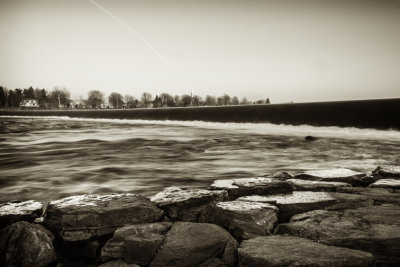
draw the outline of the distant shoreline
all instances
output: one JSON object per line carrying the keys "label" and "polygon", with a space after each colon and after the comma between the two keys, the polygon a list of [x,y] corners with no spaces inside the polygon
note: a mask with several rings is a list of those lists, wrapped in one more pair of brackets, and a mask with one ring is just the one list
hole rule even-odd
{"label": "distant shoreline", "polygon": [[329,126],[350,127],[400,130],[400,98],[392,99],[322,102],[281,104],[224,106],[203,107],[169,108],[127,109],[94,109],[84,110],[80,109],[66,110],[0,110],[0,116],[5,115],[30,116],[66,116],[78,118],[134,119],[159,120],[172,120],[191,121],[195,120],[215,122],[265,123],[299,125],[305,124],[316,126]]}

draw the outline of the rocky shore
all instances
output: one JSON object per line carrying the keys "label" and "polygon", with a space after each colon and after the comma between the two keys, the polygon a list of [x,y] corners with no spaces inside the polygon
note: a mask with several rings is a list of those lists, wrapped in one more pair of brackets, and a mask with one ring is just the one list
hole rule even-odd
{"label": "rocky shore", "polygon": [[214,181],[208,189],[181,187],[166,188],[149,199],[138,195],[129,194],[89,195],[72,196],[42,204],[33,200],[12,202],[0,204],[0,266],[199,266],[203,267],[226,266],[400,266],[400,166],[379,166],[369,174],[361,173],[346,169],[315,170],[298,173],[283,172],[273,173],[258,177]]}

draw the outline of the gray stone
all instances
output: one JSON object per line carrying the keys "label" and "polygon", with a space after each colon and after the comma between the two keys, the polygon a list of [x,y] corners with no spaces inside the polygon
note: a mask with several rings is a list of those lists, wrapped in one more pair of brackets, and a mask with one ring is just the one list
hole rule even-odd
{"label": "gray stone", "polygon": [[[173,224],[171,229],[166,235],[164,242],[156,256],[149,266],[151,267],[162,266],[178,266],[182,267],[189,266],[197,266],[213,258],[226,259],[236,259],[236,255],[235,255],[238,244],[230,234],[225,230],[217,225],[205,223],[177,222]],[[231,248],[227,250],[227,247],[231,246],[233,245],[235,249]],[[235,266],[227,262],[224,262],[230,266]],[[228,253],[232,255],[224,255]]]}
{"label": "gray stone", "polygon": [[379,188],[364,188],[348,187],[338,188],[338,192],[341,192],[351,194],[356,194],[361,195],[370,199],[374,201],[374,205],[387,204],[393,204],[400,205],[400,190],[395,189]]}
{"label": "gray stone", "polygon": [[355,184],[359,183],[359,179],[361,179],[366,176],[365,174],[348,169],[342,168],[338,168],[334,169],[315,170],[305,171],[295,175],[295,179],[303,179],[317,181],[327,181],[342,182],[350,184]]}
{"label": "gray stone", "polygon": [[163,211],[158,208],[149,200],[143,197],[130,194],[113,194],[109,195],[87,195],[73,196],[55,201],[49,203],[44,221],[44,225],[49,229],[55,233],[65,241],[73,241],[86,240],[91,238],[113,233],[118,228],[128,224],[151,222],[160,220],[163,215]]}
{"label": "gray stone", "polygon": [[270,236],[258,237],[248,240],[242,242],[238,251],[239,265],[243,267],[250,266],[308,266],[368,266],[372,265],[373,256],[369,253],[351,249],[324,245],[304,238],[289,236],[276,236]]}
{"label": "gray stone", "polygon": [[234,200],[236,201],[221,202],[212,207],[201,217],[200,221],[203,222],[213,223],[225,228],[239,241],[261,235],[267,235],[274,228],[274,224],[277,223],[277,213],[278,209],[274,206],[267,203],[253,202]]}
{"label": "gray stone", "polygon": [[372,172],[373,174],[373,176],[380,178],[393,178],[400,179],[400,166],[392,165],[382,165],[384,166],[379,166]]}
{"label": "gray stone", "polygon": [[210,206],[217,202],[226,200],[228,195],[225,190],[214,191],[201,189],[188,187],[176,187],[175,186],[166,188],[151,198],[152,203],[153,202],[165,212],[172,221],[182,221],[197,222],[202,212]]}
{"label": "gray stone", "polygon": [[387,264],[400,265],[400,207],[396,205],[382,205],[376,206],[362,207],[354,210],[334,211],[329,211],[317,210],[293,216],[290,223],[280,224],[276,229],[275,234],[289,234],[314,240],[327,245],[345,247],[369,252],[373,254],[376,262],[380,264]]}
{"label": "gray stone", "polygon": [[242,197],[238,200],[246,201],[268,203],[273,204],[277,206],[279,210],[279,221],[284,222],[288,221],[293,215],[306,212],[307,211],[319,209],[323,209],[328,206],[332,205],[336,203],[336,199],[326,192],[295,191],[290,194],[282,195],[260,196],[252,196]]}
{"label": "gray stone", "polygon": [[285,180],[294,186],[295,190],[302,191],[324,191],[335,192],[339,187],[343,187],[350,186],[350,184],[342,182],[335,182],[319,181],[315,181],[300,179],[288,179],[290,180]]}
{"label": "gray stone", "polygon": [[160,222],[156,223],[150,223],[131,225],[127,225],[121,228],[118,228],[114,234],[113,238],[108,241],[102,249],[101,256],[106,257],[123,259],[128,263],[134,263],[140,265],[147,266],[155,256],[157,250],[162,243],[166,232],[171,228],[172,224],[171,222]]}
{"label": "gray stone", "polygon": [[56,254],[52,242],[54,238],[53,234],[42,226],[40,225],[31,224],[25,221],[19,221],[5,228],[0,231],[0,266],[24,266],[28,267],[37,266],[45,266],[56,261]]}
{"label": "gray stone", "polygon": [[41,216],[43,212],[43,203],[32,200],[27,201],[14,201],[7,203],[0,204],[0,229],[14,223],[18,221],[24,221],[33,222],[37,218]]}
{"label": "gray stone", "polygon": [[274,194],[283,193],[288,193],[293,191],[293,186],[285,181],[281,181],[281,180],[277,178],[256,177],[254,178],[240,178],[236,179],[216,180],[213,182],[209,188],[211,190],[227,190],[230,200],[235,199],[241,196],[245,196],[257,194],[258,195]]}
{"label": "gray stone", "polygon": [[375,188],[387,188],[400,189],[400,179],[380,179],[370,185],[370,187]]}

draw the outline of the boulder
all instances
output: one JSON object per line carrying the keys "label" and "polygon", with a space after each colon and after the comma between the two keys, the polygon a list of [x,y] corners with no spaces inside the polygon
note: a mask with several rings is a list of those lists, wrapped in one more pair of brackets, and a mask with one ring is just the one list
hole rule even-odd
{"label": "boulder", "polygon": [[171,230],[167,233],[163,243],[154,259],[150,264],[150,267],[163,266],[179,266],[183,267],[188,266],[197,266],[213,258],[218,258],[225,262],[228,266],[234,266],[236,261],[236,251],[238,244],[234,238],[225,230],[217,225],[205,223],[177,222],[172,225]]}
{"label": "boulder", "polygon": [[101,252],[101,257],[106,257],[123,259],[128,263],[133,263],[144,266],[148,266],[154,257],[158,248],[162,243],[166,232],[171,228],[172,224],[171,222],[158,222],[156,223],[150,223],[131,225],[127,225],[121,228],[118,228],[111,239],[107,241]]}
{"label": "boulder", "polygon": [[37,218],[41,216],[43,212],[43,203],[32,200],[26,201],[13,201],[8,203],[0,204],[0,229],[5,227],[18,221],[24,221],[33,222]]}
{"label": "boulder", "polygon": [[277,222],[277,213],[278,209],[274,206],[268,203],[252,202],[235,200],[235,201],[222,202],[218,203],[214,206],[209,208],[200,219],[201,222],[213,223],[225,228],[239,241],[261,235],[268,235]]}
{"label": "boulder", "polygon": [[328,266],[368,266],[372,265],[373,256],[369,253],[357,250],[332,246],[328,246],[303,238],[291,236],[276,236],[268,236],[258,237],[248,240],[242,242],[238,251],[239,265],[244,267],[249,266],[297,266],[319,266],[323,267]]}
{"label": "boulder", "polygon": [[400,189],[400,179],[380,179],[370,185],[370,187],[375,188],[387,188]]}
{"label": "boulder", "polygon": [[361,207],[372,206],[374,203],[374,201],[366,196],[354,194],[341,193],[337,192],[332,192],[328,193],[334,198],[337,200],[334,204],[330,205],[325,208],[327,210],[336,210],[353,209]]}
{"label": "boulder", "polygon": [[135,264],[130,264],[122,260],[118,260],[116,261],[110,261],[100,265],[97,267],[140,267],[139,265]]}
{"label": "boulder", "polygon": [[261,195],[271,194],[288,193],[293,191],[293,186],[285,181],[283,181],[277,178],[258,177],[254,178],[240,178],[236,179],[216,180],[213,182],[209,188],[211,190],[227,190],[230,200],[235,199],[241,196],[254,195],[254,194]]}
{"label": "boulder", "polygon": [[324,191],[335,192],[337,188],[342,187],[350,186],[350,184],[342,182],[337,182],[319,181],[315,181],[300,179],[288,179],[287,182],[291,184],[295,187],[295,190],[302,191]]}
{"label": "boulder", "polygon": [[226,191],[222,190],[213,191],[188,187],[176,187],[175,186],[166,188],[151,198],[152,203],[153,202],[165,212],[172,221],[182,221],[197,222],[199,217],[203,211],[213,204],[220,201],[224,201],[228,196]]}
{"label": "boulder", "polygon": [[31,224],[25,221],[19,221],[5,228],[0,231],[0,266],[25,266],[29,267],[36,266],[46,266],[56,261],[56,254],[52,242],[54,238],[53,234],[42,226],[41,225]]}
{"label": "boulder", "polygon": [[149,200],[143,197],[131,194],[113,194],[109,195],[85,195],[73,196],[50,202],[47,209],[44,225],[65,241],[72,241],[87,240],[93,237],[97,237],[113,233],[118,228],[128,224],[151,222],[160,220],[163,215],[163,211],[158,208]]}
{"label": "boulder", "polygon": [[334,169],[315,170],[305,171],[295,175],[295,179],[303,179],[317,181],[327,181],[342,182],[350,184],[358,184],[360,179],[366,176],[365,174],[348,169],[342,168],[338,168]]}
{"label": "boulder", "polygon": [[291,222],[278,225],[275,231],[276,234],[287,234],[311,239],[327,245],[345,247],[369,252],[374,255],[374,260],[379,264],[387,264],[400,265],[400,206],[386,204],[379,206],[362,207],[357,209],[340,211],[329,211],[317,210],[293,216]]}
{"label": "boulder", "polygon": [[328,206],[332,205],[336,203],[336,199],[326,192],[297,191],[295,191],[290,194],[281,195],[261,196],[252,196],[242,197],[238,200],[245,201],[268,203],[273,204],[277,206],[279,210],[279,221],[284,222],[288,221],[293,215],[306,212],[311,210],[322,209]]}
{"label": "boulder", "polygon": [[344,187],[342,188],[338,188],[338,192],[346,193],[351,194],[356,194],[361,195],[370,199],[373,200],[373,201],[375,205],[388,204],[393,204],[400,205],[400,190],[383,188],[364,188],[348,187]]}
{"label": "boulder", "polygon": [[379,166],[372,172],[373,176],[380,178],[393,178],[400,179],[400,166],[392,165],[385,165],[383,166]]}

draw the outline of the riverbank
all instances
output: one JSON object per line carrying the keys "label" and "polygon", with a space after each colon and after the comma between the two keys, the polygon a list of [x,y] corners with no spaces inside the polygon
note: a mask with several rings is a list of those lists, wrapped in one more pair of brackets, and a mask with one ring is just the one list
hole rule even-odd
{"label": "riverbank", "polygon": [[120,194],[72,196],[46,203],[31,201],[3,203],[0,207],[0,265],[43,266],[57,263],[61,266],[79,265],[96,266],[282,266],[290,265],[303,266],[355,266],[400,265],[400,166],[380,166],[368,174],[345,169],[337,169],[306,171],[297,173],[285,172],[270,173],[262,177],[216,180],[206,189],[191,187],[169,187],[149,198],[127,193]]}
{"label": "riverbank", "polygon": [[0,110],[0,116],[4,115],[21,116],[66,116],[80,118],[136,119],[159,120],[209,121],[212,122],[242,122],[261,123],[265,122],[277,124],[325,126],[354,127],[360,128],[393,129],[400,130],[400,121],[397,114],[400,114],[400,99],[381,99],[377,100],[342,101],[328,102],[302,103],[237,106],[196,107],[178,108],[160,108],[138,109],[114,110],[11,110]]}

